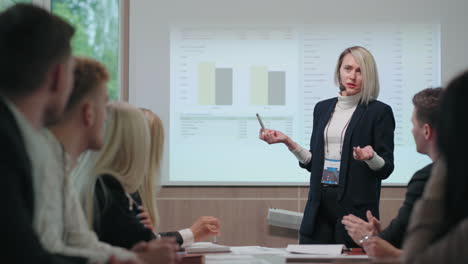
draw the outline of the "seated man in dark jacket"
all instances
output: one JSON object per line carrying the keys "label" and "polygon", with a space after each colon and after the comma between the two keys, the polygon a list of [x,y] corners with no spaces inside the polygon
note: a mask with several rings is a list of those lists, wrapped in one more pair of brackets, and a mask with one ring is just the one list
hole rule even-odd
{"label": "seated man in dark jacket", "polygon": [[[421,196],[430,175],[433,163],[431,163],[415,173],[408,184],[406,196],[403,205],[400,209],[398,214],[386,229],[381,230],[380,223],[368,210],[367,214],[368,222],[365,221],[353,215],[344,216],[342,222],[353,240],[359,245],[361,245],[369,256],[380,257],[399,257],[402,253],[401,249],[409,220],[414,204]],[[434,128],[436,123],[439,109],[439,102],[442,92],[442,88],[430,88],[419,92],[413,98],[413,102],[414,108],[412,118],[413,127],[412,131],[418,152],[429,156],[433,162],[438,158],[438,153],[435,142],[435,132]]]}
{"label": "seated man in dark jacket", "polygon": [[0,13],[0,155],[0,170],[2,174],[3,186],[0,199],[4,202],[4,214],[0,219],[4,244],[2,258],[7,259],[12,263],[85,263],[86,259],[55,255],[45,251],[32,227],[34,212],[34,190],[33,183],[36,178],[35,166],[41,161],[41,138],[38,131],[47,123],[54,122],[62,116],[64,106],[71,90],[72,73],[74,62],[71,53],[70,40],[74,33],[74,28],[61,19],[40,8],[30,5],[18,4]]}

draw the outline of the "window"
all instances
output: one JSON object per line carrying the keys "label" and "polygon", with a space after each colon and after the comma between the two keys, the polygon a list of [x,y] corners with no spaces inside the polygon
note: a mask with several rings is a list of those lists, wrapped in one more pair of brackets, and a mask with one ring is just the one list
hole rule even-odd
{"label": "window", "polygon": [[75,28],[76,32],[72,42],[73,51],[74,55],[94,58],[104,64],[108,69],[110,76],[108,87],[109,96],[111,100],[118,100],[120,95],[119,74],[119,44],[120,34],[119,30],[120,14],[120,0],[16,0],[0,0],[0,11],[4,10],[12,5],[16,3],[33,3],[47,8],[50,6],[52,12],[60,16],[72,24]]}
{"label": "window", "polygon": [[14,4],[17,3],[30,3],[33,1],[31,0],[0,0],[0,11],[2,11]]}
{"label": "window", "polygon": [[73,51],[74,55],[94,58],[104,64],[108,69],[110,76],[108,87],[109,96],[111,100],[119,100],[119,24],[120,4],[120,0],[51,0],[50,4],[52,12],[62,17],[76,27],[76,32],[72,42]]}

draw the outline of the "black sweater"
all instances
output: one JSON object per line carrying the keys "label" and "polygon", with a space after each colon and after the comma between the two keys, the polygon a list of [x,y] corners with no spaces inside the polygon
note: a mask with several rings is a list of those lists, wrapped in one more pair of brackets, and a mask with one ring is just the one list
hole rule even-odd
{"label": "black sweater", "polygon": [[402,248],[403,241],[407,228],[413,207],[416,201],[420,199],[423,193],[426,184],[429,178],[433,164],[433,162],[425,167],[416,172],[413,176],[408,184],[407,190],[404,202],[402,206],[399,210],[398,216],[394,218],[386,229],[385,229],[378,235],[383,239],[387,241],[397,248]]}
{"label": "black sweater", "polygon": [[[127,196],[123,187],[117,179],[111,175],[100,175],[95,188],[94,229],[101,241],[108,243],[112,245],[130,249],[136,244],[141,241],[149,241],[155,238],[154,233],[142,224],[137,216],[140,212],[138,208],[138,204],[132,203]],[[177,232],[160,233],[161,236],[168,236],[175,237],[179,244],[183,243],[181,235]]]}

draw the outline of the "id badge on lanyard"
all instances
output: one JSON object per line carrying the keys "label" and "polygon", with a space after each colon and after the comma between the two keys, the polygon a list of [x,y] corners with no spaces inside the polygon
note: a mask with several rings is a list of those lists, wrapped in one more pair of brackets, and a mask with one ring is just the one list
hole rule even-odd
{"label": "id badge on lanyard", "polygon": [[325,184],[336,185],[339,183],[340,162],[342,162],[340,160],[330,159],[325,158],[324,166],[321,183]]}

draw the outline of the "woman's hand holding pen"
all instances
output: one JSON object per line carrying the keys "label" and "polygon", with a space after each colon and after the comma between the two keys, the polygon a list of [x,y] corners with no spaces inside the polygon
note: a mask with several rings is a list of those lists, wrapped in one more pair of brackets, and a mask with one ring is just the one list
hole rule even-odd
{"label": "woman's hand holding pen", "polygon": [[260,129],[259,138],[269,144],[283,143],[291,150],[293,150],[297,148],[297,143],[291,140],[288,136],[281,132],[276,130],[268,129]]}
{"label": "woman's hand holding pen", "polygon": [[372,159],[374,155],[374,151],[372,147],[369,145],[363,148],[359,147],[353,147],[353,155],[354,159],[363,161]]}
{"label": "woman's hand holding pen", "polygon": [[261,129],[260,132],[259,138],[268,143],[268,144],[285,143],[285,142],[288,138],[289,137],[279,131],[274,130],[270,129]]}

